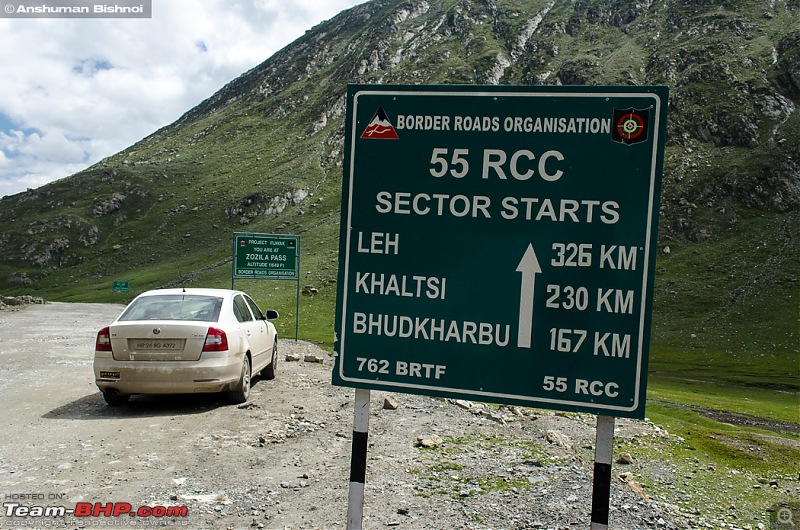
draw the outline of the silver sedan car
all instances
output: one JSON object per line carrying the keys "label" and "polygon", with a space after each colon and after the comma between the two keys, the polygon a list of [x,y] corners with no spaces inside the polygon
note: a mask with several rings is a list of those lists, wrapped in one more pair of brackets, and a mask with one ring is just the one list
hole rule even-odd
{"label": "silver sedan car", "polygon": [[95,382],[107,403],[113,406],[124,404],[132,394],[210,393],[225,392],[232,402],[241,403],[248,400],[252,376],[260,372],[265,379],[274,379],[277,365],[277,332],[271,320],[279,316],[273,309],[263,313],[251,297],[241,291],[218,289],[179,288],[148,291],[135,298],[113,323],[99,331],[96,341],[94,361]]}

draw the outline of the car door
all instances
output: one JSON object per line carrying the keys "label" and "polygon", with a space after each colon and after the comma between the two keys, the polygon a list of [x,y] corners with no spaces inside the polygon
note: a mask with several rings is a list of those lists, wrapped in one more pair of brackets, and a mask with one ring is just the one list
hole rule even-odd
{"label": "car door", "polygon": [[264,322],[255,318],[252,313],[248,304],[240,293],[234,296],[233,305],[234,313],[242,329],[250,350],[252,361],[251,373],[257,373],[264,362],[266,346],[265,330],[263,328]]}
{"label": "car door", "polygon": [[256,303],[248,296],[244,294],[244,298],[250,309],[258,326],[262,339],[262,348],[258,362],[254,360],[254,367],[253,372],[259,371],[271,362],[273,339],[270,335],[270,330],[264,315]]}

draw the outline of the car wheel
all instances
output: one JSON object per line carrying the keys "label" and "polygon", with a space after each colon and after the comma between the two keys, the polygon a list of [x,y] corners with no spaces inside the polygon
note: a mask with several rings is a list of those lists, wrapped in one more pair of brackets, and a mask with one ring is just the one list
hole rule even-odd
{"label": "car wheel", "polygon": [[115,391],[103,391],[102,394],[105,401],[109,406],[119,406],[123,405],[127,403],[131,395],[121,394]]}
{"label": "car wheel", "polygon": [[230,400],[235,403],[243,403],[248,400],[250,391],[251,375],[250,361],[248,356],[245,354],[242,366],[242,370],[239,382],[236,388],[229,393]]}
{"label": "car wheel", "polygon": [[277,339],[274,340],[272,351],[272,358],[270,363],[262,372],[263,377],[268,380],[275,379],[278,360],[277,345]]}

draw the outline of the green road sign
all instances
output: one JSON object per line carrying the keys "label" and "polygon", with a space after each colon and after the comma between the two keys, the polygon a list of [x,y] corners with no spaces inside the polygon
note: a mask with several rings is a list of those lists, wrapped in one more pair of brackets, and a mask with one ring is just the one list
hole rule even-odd
{"label": "green road sign", "polygon": [[354,86],[348,87],[347,119],[333,383],[342,386],[452,397],[637,418],[643,418],[668,90],[664,87]]}
{"label": "green road sign", "polygon": [[129,292],[129,282],[127,281],[113,281],[112,284],[112,292]]}
{"label": "green road sign", "polygon": [[234,233],[233,264],[233,278],[248,279],[292,280],[299,281],[299,235],[279,235],[248,233]]}

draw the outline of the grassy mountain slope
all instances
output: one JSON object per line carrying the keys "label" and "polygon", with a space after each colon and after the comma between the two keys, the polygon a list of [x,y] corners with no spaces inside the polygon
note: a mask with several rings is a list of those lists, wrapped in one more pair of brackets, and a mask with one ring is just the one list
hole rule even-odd
{"label": "grassy mountain slope", "polygon": [[[345,83],[667,84],[671,93],[654,316],[653,371],[679,375],[683,371],[734,383],[753,382],[748,373],[764,374],[755,383],[797,390],[800,292],[800,112],[800,3],[796,0],[656,0],[651,2],[523,0],[378,0],[353,8],[315,28],[184,115],[180,120],[83,172],[36,189],[0,199],[0,288],[6,294],[29,293],[65,301],[121,300],[109,290],[112,280],[129,279],[133,291],[176,285],[229,286],[232,232],[300,233],[303,284],[316,287],[317,295],[301,297],[300,336],[331,344],[335,299]],[[282,310],[281,335],[294,335],[295,289],[293,282],[237,281],[265,305]],[[725,359],[723,372],[706,361]]]}

